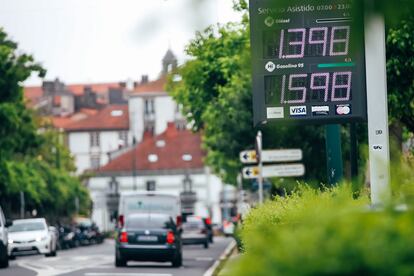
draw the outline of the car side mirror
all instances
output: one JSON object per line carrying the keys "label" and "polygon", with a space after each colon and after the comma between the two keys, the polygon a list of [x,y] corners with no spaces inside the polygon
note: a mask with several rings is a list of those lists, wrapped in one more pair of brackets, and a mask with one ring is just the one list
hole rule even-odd
{"label": "car side mirror", "polygon": [[11,220],[6,220],[5,225],[6,228],[12,226],[13,225],[13,221]]}

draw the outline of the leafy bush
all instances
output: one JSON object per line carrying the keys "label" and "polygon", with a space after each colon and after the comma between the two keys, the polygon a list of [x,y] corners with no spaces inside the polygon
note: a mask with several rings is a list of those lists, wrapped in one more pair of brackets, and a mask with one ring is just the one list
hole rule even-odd
{"label": "leafy bush", "polygon": [[319,191],[304,187],[289,197],[285,198],[278,197],[251,212],[245,222],[242,234],[243,242],[246,251],[240,259],[231,269],[229,275],[281,275],[285,276],[310,275],[414,275],[414,215],[413,211],[398,212],[393,208],[376,211],[368,209],[368,197],[361,197],[356,200],[349,186],[343,186],[323,191]]}

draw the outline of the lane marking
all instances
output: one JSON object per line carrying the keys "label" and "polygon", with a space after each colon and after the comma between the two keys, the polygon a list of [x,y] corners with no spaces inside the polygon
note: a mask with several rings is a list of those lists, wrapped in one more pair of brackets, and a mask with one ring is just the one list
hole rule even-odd
{"label": "lane marking", "polygon": [[150,273],[116,273],[110,272],[112,273],[100,272],[90,272],[83,275],[88,276],[172,276],[172,274]]}

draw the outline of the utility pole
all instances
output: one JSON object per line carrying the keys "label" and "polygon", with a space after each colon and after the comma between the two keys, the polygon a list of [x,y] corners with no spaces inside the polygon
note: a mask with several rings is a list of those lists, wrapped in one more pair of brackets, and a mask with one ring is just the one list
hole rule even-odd
{"label": "utility pole", "polygon": [[23,219],[24,219],[25,215],[25,201],[24,192],[22,191],[20,191],[20,218]]}
{"label": "utility pole", "polygon": [[133,163],[133,190],[135,191],[137,190],[136,175],[136,169],[137,171],[136,164],[136,153],[137,155],[136,148],[136,138],[134,135],[133,140],[133,159],[132,157]]}
{"label": "utility pole", "polygon": [[262,132],[260,131],[258,131],[256,138],[256,157],[258,161],[259,172],[258,179],[258,183],[259,203],[260,205],[263,204],[263,172],[262,154],[262,147],[263,149],[262,142]]}
{"label": "utility pole", "polygon": [[371,200],[373,205],[378,205],[382,204],[391,197],[390,176],[389,132],[388,127],[387,85],[386,68],[385,35],[385,29],[384,16],[375,11],[375,1],[366,0],[365,31],[366,65],[367,95],[368,127],[369,149],[370,176],[371,194]]}

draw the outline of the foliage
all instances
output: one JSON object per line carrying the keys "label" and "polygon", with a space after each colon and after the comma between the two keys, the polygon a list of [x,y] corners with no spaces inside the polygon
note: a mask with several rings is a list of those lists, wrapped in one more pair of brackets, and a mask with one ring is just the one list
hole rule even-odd
{"label": "foliage", "polygon": [[59,134],[53,131],[41,131],[32,111],[26,108],[23,97],[23,90],[21,85],[33,72],[43,76],[45,71],[39,64],[34,62],[33,56],[18,53],[18,45],[9,39],[4,31],[0,28],[0,174],[0,201],[2,206],[9,215],[18,213],[20,206],[20,191],[25,194],[26,210],[36,209],[39,215],[55,218],[59,216],[71,216],[75,210],[74,201],[78,196],[81,211],[85,213],[89,210],[90,200],[87,190],[76,177],[72,176],[75,168],[73,161],[68,151],[59,140]]}
{"label": "foliage", "polygon": [[388,32],[387,41],[387,65],[388,87],[388,99],[390,115],[391,119],[403,123],[410,132],[414,132],[414,80],[412,76],[414,76],[414,17],[411,13],[395,27],[390,29]]}
{"label": "foliage", "polygon": [[343,186],[321,191],[303,187],[287,198],[278,197],[251,212],[245,221],[242,235],[245,252],[237,263],[231,267],[229,275],[366,275],[412,275],[414,271],[412,264],[414,257],[412,253],[414,249],[414,211],[399,212],[392,208],[386,208],[382,210],[373,210],[368,208],[368,198],[364,197],[353,199],[354,195],[349,186]]}

